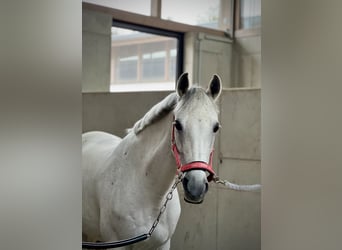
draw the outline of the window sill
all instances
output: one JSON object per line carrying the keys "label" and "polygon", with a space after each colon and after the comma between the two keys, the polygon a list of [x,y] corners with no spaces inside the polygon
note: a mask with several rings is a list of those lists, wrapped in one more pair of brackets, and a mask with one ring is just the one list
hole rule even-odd
{"label": "window sill", "polygon": [[164,91],[174,91],[175,89],[175,83],[173,82],[167,83],[163,82],[161,83],[145,83],[125,84],[115,84],[110,85],[110,91],[111,93],[128,92],[152,92],[159,91],[157,92]]}
{"label": "window sill", "polygon": [[256,36],[261,36],[261,28],[254,28],[252,29],[246,29],[236,30],[235,33],[235,38],[249,37]]}

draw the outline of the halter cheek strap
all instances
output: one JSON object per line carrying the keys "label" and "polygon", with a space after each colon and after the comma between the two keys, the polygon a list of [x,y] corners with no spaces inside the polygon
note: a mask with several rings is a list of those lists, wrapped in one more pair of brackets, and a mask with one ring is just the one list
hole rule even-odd
{"label": "halter cheek strap", "polygon": [[182,165],[178,149],[176,145],[175,138],[175,125],[172,126],[171,145],[172,151],[175,158],[176,163],[178,171],[185,172],[192,170],[198,169],[199,170],[204,170],[209,172],[209,176],[207,177],[208,183],[212,180],[215,175],[215,173],[212,166],[213,155],[214,149],[212,149],[212,150],[209,157],[209,163],[207,163],[200,161],[196,161],[188,163],[184,165]]}

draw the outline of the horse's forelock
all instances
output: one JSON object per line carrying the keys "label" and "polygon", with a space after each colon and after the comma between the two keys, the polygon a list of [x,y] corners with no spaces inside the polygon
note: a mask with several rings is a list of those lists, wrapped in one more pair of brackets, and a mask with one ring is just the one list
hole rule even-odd
{"label": "horse's forelock", "polygon": [[214,101],[210,98],[209,97],[204,89],[200,87],[195,86],[191,88],[190,88],[185,95],[183,95],[180,101],[177,105],[175,109],[176,112],[182,108],[184,107],[186,108],[190,108],[193,106],[197,107],[196,106],[200,105],[201,106],[206,104],[213,105],[213,108],[214,106],[216,112],[219,113],[218,107],[217,106]]}

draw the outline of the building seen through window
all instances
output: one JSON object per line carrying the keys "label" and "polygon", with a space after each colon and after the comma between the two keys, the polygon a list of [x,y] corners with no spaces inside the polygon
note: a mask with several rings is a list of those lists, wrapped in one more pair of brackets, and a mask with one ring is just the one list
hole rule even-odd
{"label": "building seen through window", "polygon": [[177,63],[178,39],[176,38],[146,33],[122,28],[112,27],[111,68],[111,91],[130,91],[152,90],[156,89],[161,90],[174,90],[175,86]]}

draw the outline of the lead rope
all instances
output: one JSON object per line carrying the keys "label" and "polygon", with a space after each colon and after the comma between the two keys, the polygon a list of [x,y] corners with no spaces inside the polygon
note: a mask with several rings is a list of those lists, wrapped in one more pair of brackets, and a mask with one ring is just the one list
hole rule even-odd
{"label": "lead rope", "polygon": [[135,237],[123,240],[111,242],[82,242],[82,248],[85,249],[99,249],[116,248],[136,243],[150,238],[158,224],[163,213],[165,212],[167,204],[173,197],[173,193],[179,183],[182,181],[183,177],[183,173],[181,171],[177,176],[174,183],[166,196],[165,201],[159,211],[159,213],[157,217],[153,223],[148,233],[143,234]]}
{"label": "lead rope", "polygon": [[238,191],[258,191],[261,189],[261,185],[260,184],[246,185],[239,185],[234,183],[228,182],[230,181],[220,179],[218,176],[214,176],[213,179],[214,182],[218,184],[222,184],[223,185],[229,189],[235,190]]}

